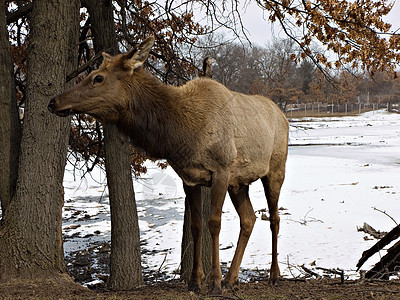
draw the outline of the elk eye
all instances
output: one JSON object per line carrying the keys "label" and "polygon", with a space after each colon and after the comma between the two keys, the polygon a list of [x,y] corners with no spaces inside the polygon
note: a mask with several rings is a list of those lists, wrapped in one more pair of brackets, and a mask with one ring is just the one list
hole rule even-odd
{"label": "elk eye", "polygon": [[104,77],[100,75],[98,75],[96,76],[95,77],[93,80],[93,83],[99,83],[103,82],[104,78]]}

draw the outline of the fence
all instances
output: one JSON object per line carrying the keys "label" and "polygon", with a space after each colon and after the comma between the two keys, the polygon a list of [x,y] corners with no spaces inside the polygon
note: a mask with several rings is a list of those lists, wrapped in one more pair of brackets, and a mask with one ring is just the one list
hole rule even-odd
{"label": "fence", "polygon": [[393,106],[388,103],[333,103],[329,104],[323,103],[299,103],[295,104],[288,104],[286,108],[286,116],[289,118],[328,116],[339,116],[354,115],[369,111],[373,111],[385,109],[389,111]]}

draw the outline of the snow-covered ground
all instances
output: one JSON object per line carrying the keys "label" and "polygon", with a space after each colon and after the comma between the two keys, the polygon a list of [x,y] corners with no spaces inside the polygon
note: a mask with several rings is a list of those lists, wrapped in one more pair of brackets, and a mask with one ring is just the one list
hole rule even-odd
{"label": "snow-covered ground", "polygon": [[[347,276],[356,276],[355,265],[363,252],[377,241],[364,239],[365,234],[357,231],[357,226],[362,226],[364,222],[379,230],[388,231],[396,225],[389,217],[376,209],[384,211],[400,222],[400,114],[390,114],[380,110],[353,117],[301,119],[291,123],[289,155],[287,163],[286,179],[281,192],[280,205],[281,226],[279,238],[279,261],[282,275],[290,277],[299,275],[299,265],[315,265],[319,267],[344,269]],[[135,189],[143,247],[147,250],[143,256],[144,267],[171,272],[179,268],[184,206],[184,195],[180,178],[169,168],[162,170],[149,163],[147,174],[135,181]],[[64,247],[67,255],[73,251],[86,248],[95,241],[110,241],[110,214],[104,172],[97,170],[81,181],[79,171],[68,165],[65,174],[64,234],[68,237]],[[248,269],[269,269],[271,258],[271,235],[268,221],[261,220],[261,211],[267,207],[261,183],[256,181],[250,188],[250,197],[258,217],[241,266]],[[220,237],[220,260],[229,265],[233,255],[239,230],[239,220],[228,196],[223,209],[222,227]],[[378,254],[367,262],[363,268],[367,269],[380,259]]]}

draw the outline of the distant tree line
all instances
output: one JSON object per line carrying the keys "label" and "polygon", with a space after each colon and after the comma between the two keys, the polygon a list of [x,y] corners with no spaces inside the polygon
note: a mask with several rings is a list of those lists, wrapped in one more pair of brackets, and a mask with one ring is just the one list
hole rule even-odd
{"label": "distant tree line", "polygon": [[[324,106],[334,104],[338,105],[364,103],[400,103],[400,82],[395,72],[376,72],[372,75],[366,71],[349,67],[322,71],[308,58],[296,63],[293,54],[301,51],[291,39],[275,39],[268,45],[264,47],[253,45],[226,42],[222,36],[213,40],[203,41],[203,46],[194,51],[196,59],[194,64],[201,65],[200,58],[209,57],[214,58],[213,69],[213,78],[222,83],[232,90],[248,94],[259,94],[269,97],[280,106],[282,110],[286,111],[289,105],[319,103]],[[210,44],[218,45],[212,48],[206,47]]]}

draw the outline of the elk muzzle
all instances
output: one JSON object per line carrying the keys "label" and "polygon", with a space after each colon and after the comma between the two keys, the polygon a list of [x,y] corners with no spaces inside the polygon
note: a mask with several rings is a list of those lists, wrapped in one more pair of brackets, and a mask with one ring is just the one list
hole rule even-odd
{"label": "elk muzzle", "polygon": [[66,117],[72,114],[73,112],[71,108],[63,109],[60,110],[56,108],[56,97],[52,99],[51,99],[47,107],[50,112],[55,114],[58,116],[62,117]]}

